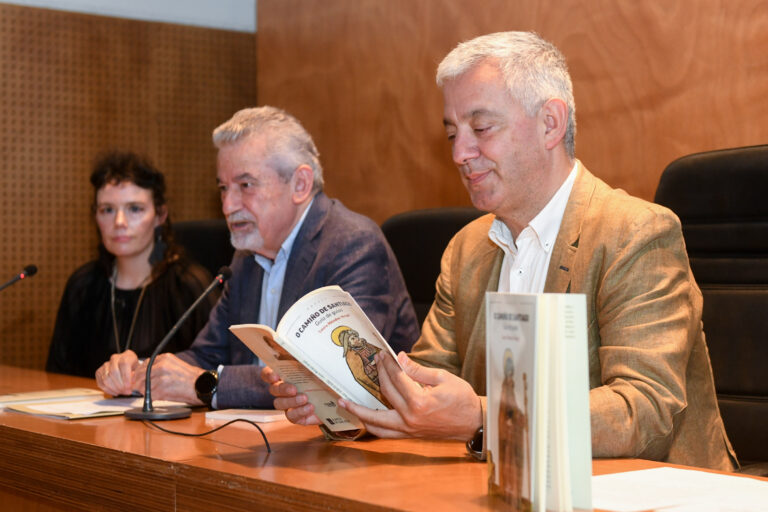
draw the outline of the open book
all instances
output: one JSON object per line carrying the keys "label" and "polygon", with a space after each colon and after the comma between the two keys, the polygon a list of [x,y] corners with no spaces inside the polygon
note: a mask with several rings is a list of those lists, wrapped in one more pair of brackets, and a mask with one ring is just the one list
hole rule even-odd
{"label": "open book", "polygon": [[487,431],[486,438],[489,466],[489,492],[502,496],[516,510],[554,511],[591,510],[591,448],[587,343],[586,300],[583,294],[516,294],[488,292],[486,298]]}
{"label": "open book", "polygon": [[361,428],[362,424],[355,416],[338,407],[336,398],[340,397],[372,409],[387,409],[388,404],[381,394],[374,355],[383,349],[395,357],[394,352],[349,293],[336,286],[327,286],[310,292],[295,303],[285,314],[278,324],[276,331],[267,326],[251,324],[232,325],[229,329],[267,365],[276,371],[284,381],[294,384],[300,393],[306,394],[310,403],[314,405],[315,413],[329,430],[336,432]]}

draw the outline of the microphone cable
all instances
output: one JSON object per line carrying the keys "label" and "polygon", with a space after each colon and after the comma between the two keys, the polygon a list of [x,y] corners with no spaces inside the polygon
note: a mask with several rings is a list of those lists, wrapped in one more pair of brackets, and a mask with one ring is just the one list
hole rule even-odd
{"label": "microphone cable", "polygon": [[208,431],[201,433],[191,433],[175,431],[163,427],[151,420],[141,420],[146,425],[150,425],[163,432],[175,435],[190,437],[202,437],[213,433],[237,422],[244,422],[256,427],[260,433],[264,441],[268,453],[271,453],[271,448],[265,433],[259,425],[254,421],[242,418],[236,418]]}

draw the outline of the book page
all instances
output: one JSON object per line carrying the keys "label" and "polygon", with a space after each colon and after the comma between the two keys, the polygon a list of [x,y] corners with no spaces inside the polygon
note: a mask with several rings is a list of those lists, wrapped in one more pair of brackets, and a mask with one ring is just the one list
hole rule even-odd
{"label": "book page", "polygon": [[546,402],[549,419],[546,424],[547,460],[547,482],[544,502],[548,510],[567,511],[575,508],[587,510],[592,508],[590,481],[592,471],[587,340],[586,297],[582,294],[543,294],[539,297],[540,311],[540,334],[539,345],[548,347],[547,361],[542,369],[547,382],[548,396]]}
{"label": "book page", "polygon": [[259,423],[267,423],[281,421],[287,421],[285,416],[284,411],[271,409],[222,409],[220,410],[212,410],[205,413],[206,420],[225,421],[229,421],[237,419],[243,419]]}
{"label": "book page", "polygon": [[592,508],[591,480],[592,474],[592,447],[589,395],[589,373],[586,295],[582,294],[552,294],[559,303],[563,321],[559,323],[557,340],[561,340],[559,350],[563,377],[559,389],[562,394],[561,407],[566,419],[560,423],[566,428],[564,434],[567,453],[562,465],[567,468],[570,479],[571,501],[575,508],[588,510]]}

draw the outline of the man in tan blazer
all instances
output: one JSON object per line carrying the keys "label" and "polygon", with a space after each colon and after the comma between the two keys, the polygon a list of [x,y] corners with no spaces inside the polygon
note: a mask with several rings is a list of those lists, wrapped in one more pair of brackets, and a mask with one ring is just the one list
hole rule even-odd
{"label": "man in tan blazer", "polygon": [[[594,457],[638,457],[731,471],[737,463],[720,418],[701,320],[702,296],[690,271],[679,222],[671,211],[612,189],[589,172],[574,156],[575,112],[571,82],[563,56],[554,46],[531,33],[510,32],[483,36],[457,46],[440,65],[437,78],[445,97],[444,122],[456,164],[475,207],[491,213],[469,224],[452,239],[443,256],[435,301],[409,358],[401,352],[398,358],[405,372],[389,357],[376,356],[382,390],[394,409],[376,412],[346,401],[339,402],[363,421],[370,432],[383,437],[418,436],[469,439],[483,426],[485,383],[485,327],[484,294],[488,291],[582,293],[587,294],[592,448]],[[306,399],[266,371],[263,377],[271,383],[276,405],[297,423],[316,423]]]}

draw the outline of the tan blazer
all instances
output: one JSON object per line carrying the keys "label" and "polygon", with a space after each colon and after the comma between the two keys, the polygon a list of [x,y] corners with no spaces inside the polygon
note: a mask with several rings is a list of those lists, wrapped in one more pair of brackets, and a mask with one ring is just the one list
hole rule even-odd
{"label": "tan blazer", "polygon": [[[586,294],[588,319],[591,429],[593,457],[635,457],[730,471],[738,464],[726,435],[716,400],[712,372],[701,322],[702,296],[690,270],[679,221],[670,210],[614,190],[593,175],[579,161],[578,173],[552,254],[544,292]],[[420,363],[449,370],[467,380],[479,395],[485,395],[485,331],[484,292],[497,290],[503,252],[487,237],[494,215],[486,215],[467,225],[451,240],[442,257],[441,273],[436,284],[436,297],[411,356]]]}

